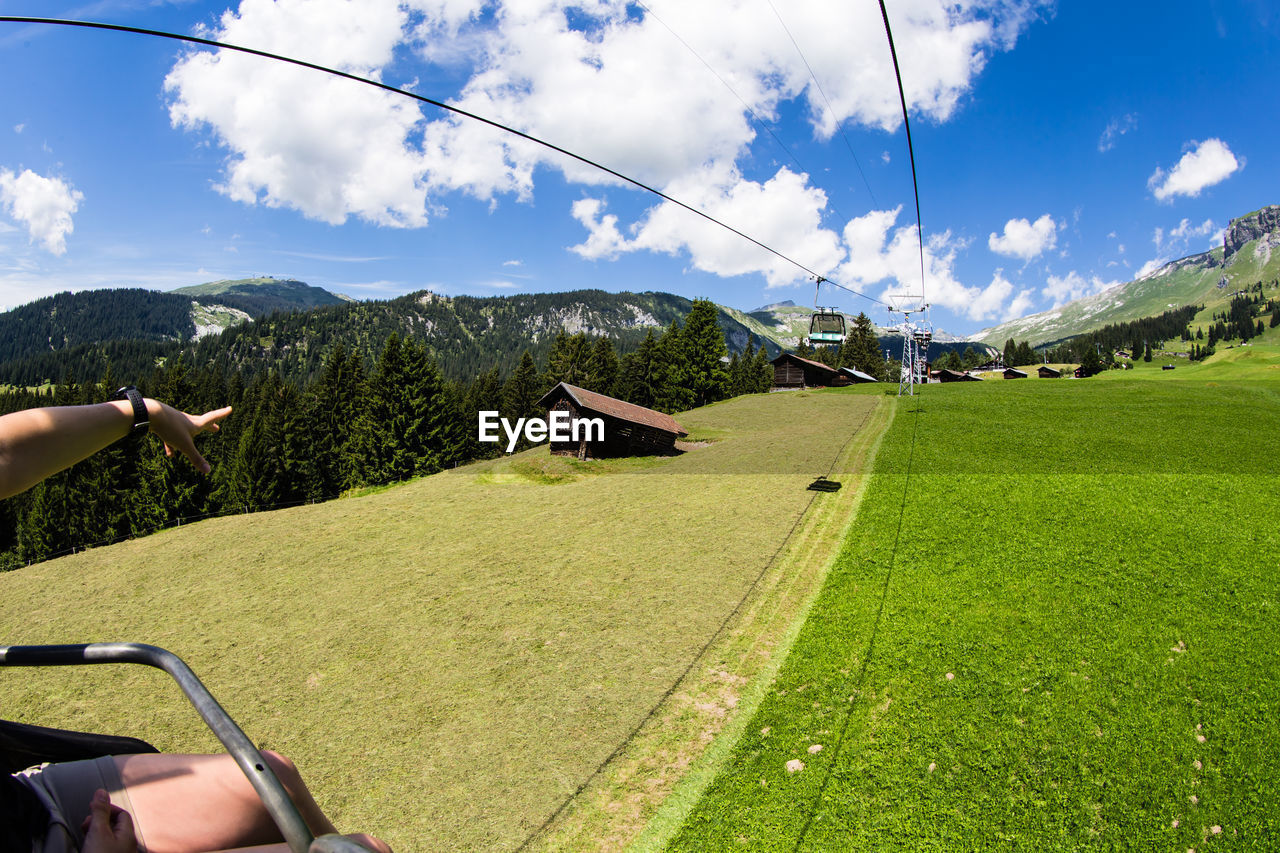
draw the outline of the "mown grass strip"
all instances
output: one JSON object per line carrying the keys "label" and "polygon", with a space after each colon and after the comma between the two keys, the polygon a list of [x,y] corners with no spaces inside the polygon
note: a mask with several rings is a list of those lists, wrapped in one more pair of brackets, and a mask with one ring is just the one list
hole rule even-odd
{"label": "mown grass strip", "polygon": [[[902,542],[892,555],[912,426],[904,411],[885,440],[855,528],[787,662],[732,757],[669,847],[680,850],[1007,849],[1272,849],[1280,835],[1280,759],[1275,751],[1280,713],[1280,576],[1280,481],[1256,459],[1280,428],[1280,387],[1274,383],[1064,382],[928,388],[923,398]],[[891,556],[894,568],[879,628],[872,634]],[[843,749],[833,749],[841,727],[848,727]]]}
{"label": "mown grass strip", "polygon": [[[724,769],[799,635],[843,541],[856,520],[869,478],[870,465],[901,401],[884,399],[875,419],[863,427],[835,472],[842,484],[843,499],[828,501],[809,517],[778,565],[776,585],[784,589],[767,597],[772,599],[773,609],[742,625],[736,634],[741,649],[722,657],[742,677],[751,679],[734,707],[732,718],[698,758],[629,848],[634,853],[664,849],[686,820],[713,779]],[[759,668],[752,671],[753,657]]]}
{"label": "mown grass strip", "polygon": [[[736,606],[812,496],[804,487],[830,464],[873,401],[854,393],[792,393],[733,400],[679,416],[683,426],[709,443],[678,458],[586,463],[549,459],[544,449],[415,481],[374,494],[276,512],[216,519],[0,575],[0,625],[8,643],[136,640],[163,646],[184,657],[255,741],[295,758],[322,804],[340,826],[376,833],[401,850],[515,849],[625,740]],[[141,736],[170,751],[207,751],[219,748],[178,694],[157,672],[110,668],[0,673],[5,717],[44,724]]]}

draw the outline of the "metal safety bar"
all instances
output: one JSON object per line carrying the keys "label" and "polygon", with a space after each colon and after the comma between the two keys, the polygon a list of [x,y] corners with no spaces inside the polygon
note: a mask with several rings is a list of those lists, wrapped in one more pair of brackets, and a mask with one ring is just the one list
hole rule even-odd
{"label": "metal safety bar", "polygon": [[29,646],[0,646],[0,666],[60,666],[109,663],[136,663],[162,669],[174,679],[205,722],[241,768],[259,796],[293,853],[365,851],[363,847],[339,836],[328,835],[316,840],[283,785],[254,745],[189,667],[175,654],[155,646],[132,643]]}

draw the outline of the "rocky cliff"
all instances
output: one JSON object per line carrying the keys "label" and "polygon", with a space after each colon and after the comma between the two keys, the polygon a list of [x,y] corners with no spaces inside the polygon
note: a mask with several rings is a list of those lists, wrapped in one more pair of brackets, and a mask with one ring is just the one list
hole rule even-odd
{"label": "rocky cliff", "polygon": [[1258,240],[1280,231],[1280,205],[1272,205],[1247,215],[1230,221],[1224,236],[1225,262],[1229,263],[1235,254],[1246,244],[1254,240]]}

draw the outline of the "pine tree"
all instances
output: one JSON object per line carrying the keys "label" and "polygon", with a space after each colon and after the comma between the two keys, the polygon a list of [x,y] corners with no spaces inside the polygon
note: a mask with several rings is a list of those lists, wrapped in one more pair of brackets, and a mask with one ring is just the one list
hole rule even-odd
{"label": "pine tree", "polygon": [[537,369],[530,353],[526,350],[522,355],[520,363],[503,387],[501,414],[513,423],[520,418],[526,418],[535,414],[536,405],[540,396]]}
{"label": "pine tree", "polygon": [[[1037,360],[1034,351],[1028,342],[1024,340],[1018,344],[1015,356],[1017,364],[1022,366],[1034,364]],[[1014,366],[1010,364],[1006,366]]]}
{"label": "pine tree", "polygon": [[742,362],[735,350],[730,356],[730,360],[728,368],[727,397],[735,397],[745,393],[744,388]]}
{"label": "pine tree", "polygon": [[1143,356],[1143,361],[1149,363],[1152,361],[1152,351],[1149,343],[1145,345],[1145,350]]}
{"label": "pine tree", "polygon": [[501,452],[497,443],[480,443],[478,439],[478,424],[479,412],[489,411],[493,412],[500,411],[502,406],[502,384],[497,366],[481,374],[474,380],[467,392],[463,413],[468,425],[469,447],[469,456],[473,458],[496,455]]}
{"label": "pine tree", "polygon": [[586,388],[608,396],[616,396],[620,365],[612,340],[607,337],[599,337],[591,351]]}
{"label": "pine tree", "polygon": [[706,299],[695,299],[685,325],[681,340],[686,364],[688,387],[692,393],[694,405],[701,406],[725,398],[728,374],[724,360],[728,357],[723,330],[718,323],[716,304]]}
{"label": "pine tree", "polygon": [[768,393],[773,386],[774,370],[765,345],[762,343],[755,355],[750,373],[752,380],[750,386],[752,393]]}
{"label": "pine tree", "polygon": [[649,408],[656,406],[661,391],[662,379],[658,350],[659,345],[650,327],[637,350],[624,357],[621,372],[621,396],[628,401]]}
{"label": "pine tree", "polygon": [[656,375],[658,379],[654,408],[669,412],[685,411],[694,405],[695,396],[690,386],[689,363],[684,345],[682,329],[678,321],[674,321],[658,341],[655,349]]}
{"label": "pine tree", "polygon": [[873,376],[879,376],[883,369],[883,359],[880,352],[880,343],[870,319],[863,311],[854,319],[851,330],[842,348],[839,366],[852,368]]}

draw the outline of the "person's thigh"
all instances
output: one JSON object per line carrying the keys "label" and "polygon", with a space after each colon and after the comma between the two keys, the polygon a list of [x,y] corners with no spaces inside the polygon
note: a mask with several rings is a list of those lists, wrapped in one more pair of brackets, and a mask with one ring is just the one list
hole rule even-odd
{"label": "person's thigh", "polygon": [[46,840],[46,848],[51,849],[55,838],[64,838],[76,850],[83,842],[82,824],[89,814],[89,806],[95,792],[99,789],[107,790],[113,803],[128,811],[133,810],[114,761],[110,756],[93,759],[49,764],[27,770],[19,775],[27,778],[29,786],[41,788],[36,794],[50,811],[51,822],[65,829],[65,834],[51,829]]}
{"label": "person's thigh", "polygon": [[138,754],[114,757],[114,761],[133,808],[131,814],[149,853],[180,853],[226,849],[279,842],[281,836],[243,772],[229,755]]}

